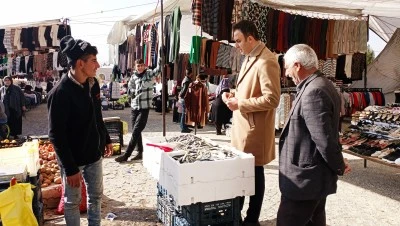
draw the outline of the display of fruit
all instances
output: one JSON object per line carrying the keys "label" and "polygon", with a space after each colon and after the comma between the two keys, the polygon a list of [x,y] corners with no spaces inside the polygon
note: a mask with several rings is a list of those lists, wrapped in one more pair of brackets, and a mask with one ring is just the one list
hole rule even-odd
{"label": "display of fruit", "polygon": [[56,157],[56,153],[55,153],[53,145],[49,142],[45,141],[46,142],[39,142],[39,146],[40,170],[40,178],[42,186],[40,187],[46,187],[52,184],[52,183],[61,184],[61,177],[60,168],[57,162]]}
{"label": "display of fruit", "polygon": [[118,152],[120,149],[120,144],[118,143],[112,143],[113,147],[113,151],[116,152]]}
{"label": "display of fruit", "polygon": [[17,141],[15,140],[11,140],[11,141],[8,139],[3,139],[5,140],[1,140],[0,143],[3,144],[17,144]]}

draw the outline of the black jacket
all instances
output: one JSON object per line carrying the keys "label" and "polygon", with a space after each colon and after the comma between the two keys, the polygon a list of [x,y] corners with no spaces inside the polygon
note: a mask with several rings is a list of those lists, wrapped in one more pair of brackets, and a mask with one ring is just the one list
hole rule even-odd
{"label": "black jacket", "polygon": [[48,95],[49,127],[49,137],[54,146],[58,158],[68,177],[79,172],[78,167],[96,162],[100,159],[104,151],[105,143],[112,143],[106,129],[102,118],[100,94],[100,88],[97,80],[94,79],[95,82],[89,93],[89,81],[85,83],[83,88],[71,80],[68,75],[64,75],[61,79]]}
{"label": "black jacket", "polygon": [[182,82],[182,88],[179,94],[179,97],[183,99],[184,99],[185,96],[188,90],[189,86],[192,81],[192,79],[190,77],[186,76],[185,77]]}

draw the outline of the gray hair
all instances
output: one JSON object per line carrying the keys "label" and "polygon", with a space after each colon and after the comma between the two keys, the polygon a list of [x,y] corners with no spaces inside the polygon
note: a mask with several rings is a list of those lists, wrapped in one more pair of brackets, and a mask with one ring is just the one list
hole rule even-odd
{"label": "gray hair", "polygon": [[305,69],[310,69],[314,67],[318,70],[318,58],[314,50],[309,46],[305,44],[298,44],[293,46],[288,50],[284,56],[285,64],[288,65],[292,64],[297,63],[301,64]]}

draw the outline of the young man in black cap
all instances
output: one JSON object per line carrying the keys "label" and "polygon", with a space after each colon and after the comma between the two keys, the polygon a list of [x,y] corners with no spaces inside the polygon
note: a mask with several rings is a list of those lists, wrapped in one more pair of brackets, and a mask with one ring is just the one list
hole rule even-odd
{"label": "young man in black cap", "polygon": [[85,41],[66,36],[61,41],[60,45],[62,52],[66,54],[70,68],[68,74],[62,77],[55,87],[51,90],[48,96],[49,126],[49,136],[50,140],[54,146],[61,168],[61,172],[65,194],[65,204],[64,209],[66,224],[69,226],[80,226],[80,216],[79,207],[81,200],[81,178],[83,177],[87,188],[88,204],[88,225],[93,226],[101,225],[101,201],[103,189],[102,157],[104,152],[106,157],[112,154],[112,148],[111,141],[104,124],[101,111],[100,88],[97,80],[95,79],[96,71],[99,67],[96,56],[98,52],[96,48]]}

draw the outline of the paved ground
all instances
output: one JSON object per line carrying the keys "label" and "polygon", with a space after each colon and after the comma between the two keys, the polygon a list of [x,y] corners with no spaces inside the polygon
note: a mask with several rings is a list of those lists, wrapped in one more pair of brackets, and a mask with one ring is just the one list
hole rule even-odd
{"label": "paved ground", "polygon": [[[400,219],[398,212],[400,205],[400,170],[368,161],[368,168],[363,168],[363,159],[347,155],[353,169],[352,173],[339,179],[337,194],[329,196],[326,209],[327,213],[327,224],[331,226],[359,225],[364,226],[399,225]],[[117,164],[112,158],[104,159],[104,186],[103,219],[109,211],[115,213],[118,217],[113,221],[103,220],[102,225],[158,225],[155,213],[156,209],[156,181],[151,178],[140,162],[129,162],[125,164]],[[265,166],[266,188],[261,220],[263,226],[275,225],[277,209],[279,205],[280,195],[278,184],[278,175],[277,162],[276,160]],[[47,111],[44,104],[27,113],[27,117],[23,123],[23,135],[38,135],[47,134]],[[161,114],[151,111],[148,123],[143,135],[144,137],[162,136],[162,118]],[[209,138],[217,142],[228,143],[229,137],[216,135],[213,127],[207,126],[198,132],[200,136]],[[167,136],[179,134],[179,125],[172,122],[172,115],[168,113],[166,118],[167,126]],[[119,116],[124,120],[129,122],[130,109],[116,111],[104,111],[104,117]],[[45,225],[66,225],[62,219],[47,221]],[[81,219],[82,225],[88,225],[83,214]],[[123,136],[126,144],[131,134]]]}

